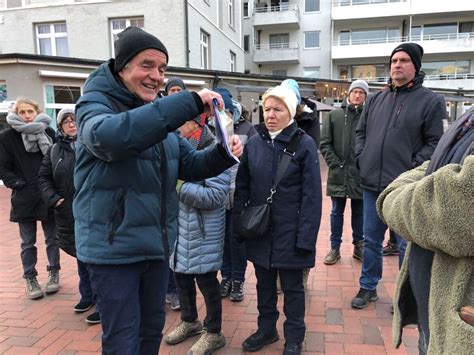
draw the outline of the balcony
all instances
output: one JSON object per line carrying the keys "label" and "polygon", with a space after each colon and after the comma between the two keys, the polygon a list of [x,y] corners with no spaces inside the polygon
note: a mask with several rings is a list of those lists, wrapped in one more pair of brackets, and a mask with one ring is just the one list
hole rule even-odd
{"label": "balcony", "polygon": [[298,43],[279,43],[277,44],[260,44],[255,45],[254,50],[253,57],[253,61],[258,64],[282,63],[291,64],[299,64],[299,47]]}
{"label": "balcony", "polygon": [[394,37],[360,40],[334,41],[332,44],[332,59],[366,58],[369,57],[388,57],[397,44],[404,42],[411,41],[419,43],[424,49],[424,54],[436,54],[445,53],[449,54],[456,53],[466,53],[474,52],[474,32],[460,33],[423,36],[412,36],[410,41],[408,36],[400,37]]}
{"label": "balcony", "polygon": [[299,20],[300,20],[298,6],[296,5],[279,5],[281,6],[263,7],[255,7],[252,17],[252,23],[254,27],[262,28],[268,26],[273,26],[277,25],[279,28],[292,29],[300,29]]}

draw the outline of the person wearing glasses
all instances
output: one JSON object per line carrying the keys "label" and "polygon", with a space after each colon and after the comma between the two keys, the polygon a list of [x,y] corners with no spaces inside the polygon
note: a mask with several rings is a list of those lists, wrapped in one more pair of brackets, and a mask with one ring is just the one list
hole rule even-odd
{"label": "person wearing glasses", "polygon": [[[43,199],[48,206],[53,209],[57,227],[57,232],[59,247],[71,256],[76,257],[74,226],[74,221],[72,209],[72,203],[75,191],[73,179],[75,160],[75,147],[77,131],[74,110],[70,109],[63,109],[57,114],[58,137],[58,141],[52,145],[43,159],[39,172],[38,182]],[[81,298],[79,303],[74,306],[74,311],[78,313],[86,312],[94,306],[95,298],[92,291],[88,272],[85,264],[79,260],[77,260],[79,279],[79,290]],[[95,312],[86,317],[86,322],[90,324],[95,324],[100,323],[100,317],[97,307]]]}

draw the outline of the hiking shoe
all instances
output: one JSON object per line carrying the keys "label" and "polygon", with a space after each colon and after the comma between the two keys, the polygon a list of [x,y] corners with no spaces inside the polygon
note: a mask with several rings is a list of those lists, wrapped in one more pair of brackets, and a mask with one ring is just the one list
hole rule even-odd
{"label": "hiking shoe", "polygon": [[373,302],[378,300],[377,292],[378,291],[374,290],[373,291],[360,288],[360,289],[357,295],[352,299],[351,304],[352,308],[361,309],[366,308],[369,304],[369,302]]}
{"label": "hiking shoe", "polygon": [[225,343],[225,337],[220,333],[210,333],[206,331],[203,331],[198,341],[188,350],[187,355],[206,355],[211,354],[218,349],[224,347]]}
{"label": "hiking shoe", "polygon": [[362,262],[363,260],[363,241],[359,241],[354,245],[353,254],[353,258],[354,258]]}
{"label": "hiking shoe", "polygon": [[93,307],[94,306],[94,302],[92,301],[84,302],[82,301],[77,304],[73,308],[76,313],[82,313],[87,311]]}
{"label": "hiking shoe", "polygon": [[385,247],[383,247],[383,256],[398,255],[399,253],[398,247],[396,243],[391,243],[393,242],[388,241]]}
{"label": "hiking shoe", "polygon": [[179,298],[177,292],[172,292],[170,295],[170,306],[172,310],[179,310],[180,308],[180,303]]}
{"label": "hiking shoe", "polygon": [[101,320],[99,312],[95,312],[86,317],[85,322],[92,325],[101,323]]}
{"label": "hiking shoe", "polygon": [[38,299],[44,296],[43,292],[40,287],[36,277],[32,277],[30,278],[26,278],[26,293],[29,299]]}
{"label": "hiking shoe", "polygon": [[243,289],[244,284],[242,281],[234,280],[232,283],[232,287],[230,293],[230,300],[235,302],[239,302],[243,300],[244,296]]}
{"label": "hiking shoe", "polygon": [[339,249],[332,249],[331,247],[331,249],[324,259],[324,264],[328,265],[332,265],[336,263],[341,258],[340,254]]}
{"label": "hiking shoe", "polygon": [[279,340],[278,334],[276,330],[270,334],[266,334],[258,330],[251,335],[243,342],[242,347],[245,351],[254,352],[258,351],[266,345],[273,343]]}
{"label": "hiking shoe", "polygon": [[202,331],[202,326],[201,321],[197,320],[193,322],[189,322],[181,321],[176,328],[166,335],[165,335],[163,339],[167,344],[174,345],[179,343],[183,341],[189,337],[200,334]]}
{"label": "hiking shoe", "polygon": [[58,292],[59,288],[59,270],[50,270],[47,282],[45,289],[46,294],[50,294]]}
{"label": "hiking shoe", "polygon": [[286,342],[284,346],[284,348],[283,355],[291,355],[295,354],[300,355],[301,353],[302,348],[301,344],[297,343],[290,342]]}
{"label": "hiking shoe", "polygon": [[220,285],[220,293],[222,298],[223,298],[227,297],[230,293],[231,289],[231,282],[230,278],[223,278]]}

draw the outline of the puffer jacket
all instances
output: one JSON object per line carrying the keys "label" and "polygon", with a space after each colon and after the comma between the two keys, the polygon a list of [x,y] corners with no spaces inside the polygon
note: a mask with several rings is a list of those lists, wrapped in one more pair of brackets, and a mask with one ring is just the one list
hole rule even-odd
{"label": "puffer jacket", "polygon": [[362,110],[361,106],[348,105],[340,109],[331,111],[328,118],[324,121],[322,130],[320,150],[329,168],[328,172],[327,187],[327,196],[336,197],[356,199],[362,199],[362,190],[360,184],[360,177],[355,160],[355,132]]}
{"label": "puffer jacket", "polygon": [[369,98],[366,103],[356,130],[356,145],[355,149],[356,159],[360,172],[362,188],[372,191],[380,192],[400,174],[422,164],[425,160],[429,160],[443,132],[443,120],[446,116],[446,109],[445,102],[443,97],[422,86],[425,73],[421,72],[412,81],[399,88],[388,87]]}
{"label": "puffer jacket", "polygon": [[207,179],[202,182],[184,182],[179,193],[179,230],[175,250],[170,264],[173,271],[188,274],[202,274],[220,269],[222,262],[223,255],[225,220],[225,203],[230,184],[230,171],[225,171],[216,177]]}
{"label": "puffer jacket", "polygon": [[246,244],[247,252],[247,259],[265,268],[298,269],[313,267],[315,262],[315,245],[320,224],[322,199],[320,169],[315,141],[294,123],[285,128],[273,141],[263,123],[257,127],[258,135],[253,136],[246,145],[237,174],[234,210],[234,232],[238,231],[240,213],[247,202],[251,204],[258,205],[265,203],[275,178],[278,164],[284,150],[295,133],[302,135],[297,149],[291,160],[287,170],[276,189],[271,207],[271,229],[269,234],[262,238],[253,240],[247,240]]}
{"label": "puffer jacket", "polygon": [[148,260],[163,260],[168,258],[176,239],[178,210],[178,200],[176,190],[177,179],[188,181],[199,181],[219,174],[234,164],[220,144],[198,152],[184,139],[178,136],[176,129],[184,123],[200,114],[203,109],[199,96],[186,91],[162,98],[146,104],[128,90],[113,73],[114,60],[109,60],[98,67],[89,77],[84,87],[84,94],[76,104],[76,116],[78,127],[78,135],[74,181],[76,194],[73,204],[77,257],[84,262],[96,264],[125,264]]}
{"label": "puffer jacket", "polygon": [[[76,255],[74,232],[74,220],[72,210],[72,203],[75,191],[74,186],[73,179],[75,159],[75,152],[74,148],[75,140],[63,135],[59,135],[58,142],[53,145],[43,159],[38,176],[38,182],[42,197],[48,207],[53,209],[55,218],[60,248],[70,255],[75,257]],[[56,208],[53,207],[59,199],[64,198],[64,202]]]}

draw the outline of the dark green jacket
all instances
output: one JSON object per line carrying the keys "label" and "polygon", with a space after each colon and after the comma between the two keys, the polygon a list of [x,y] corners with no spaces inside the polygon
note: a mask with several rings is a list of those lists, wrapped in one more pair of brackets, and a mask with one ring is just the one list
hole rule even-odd
{"label": "dark green jacket", "polygon": [[323,122],[320,146],[320,150],[329,168],[327,183],[327,195],[333,197],[348,197],[352,199],[362,199],[362,191],[360,185],[360,177],[359,172],[356,166],[354,149],[355,147],[355,130],[358,124],[362,111],[362,107],[357,107],[351,105],[332,111],[327,119]]}

